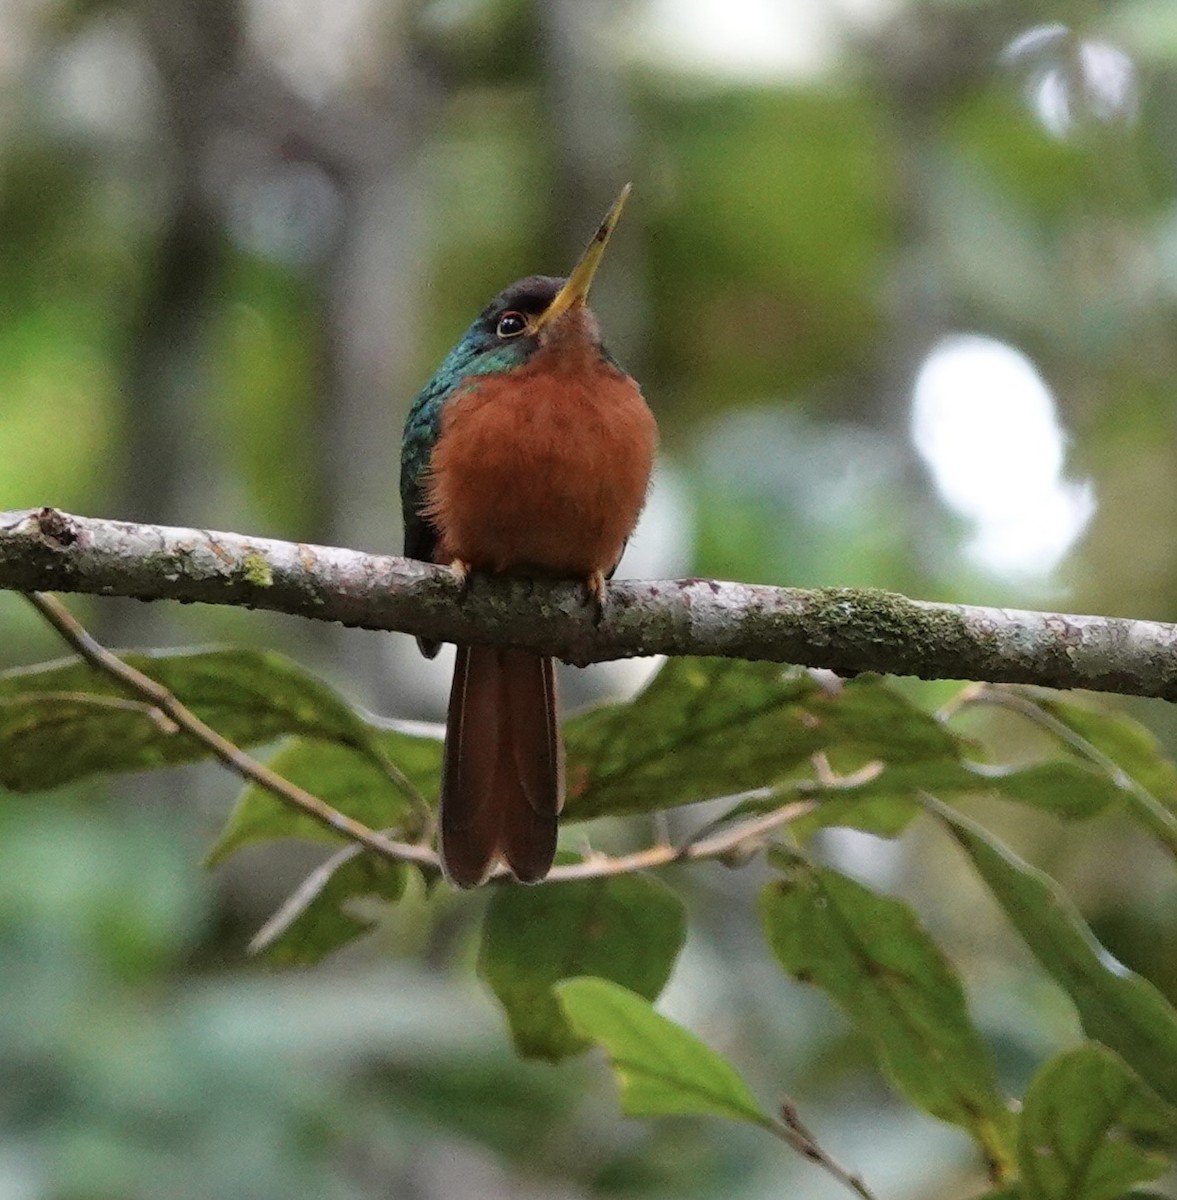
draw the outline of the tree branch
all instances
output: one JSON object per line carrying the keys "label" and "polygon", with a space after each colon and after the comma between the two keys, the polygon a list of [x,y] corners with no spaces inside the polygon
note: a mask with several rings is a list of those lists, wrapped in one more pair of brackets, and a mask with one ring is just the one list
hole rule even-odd
{"label": "tree branch", "polygon": [[475,576],[465,593],[447,569],[406,559],[222,533],[76,517],[48,508],[0,513],[0,588],[25,592],[50,590],[255,607],[315,619],[452,641],[514,644],[580,664],[649,654],[706,655],[797,663],[851,674],[863,671],[1087,689],[1177,700],[1177,626],[1157,622],[924,602],[870,589],[794,589],[701,580],[612,583],[606,613],[597,624],[578,585]]}

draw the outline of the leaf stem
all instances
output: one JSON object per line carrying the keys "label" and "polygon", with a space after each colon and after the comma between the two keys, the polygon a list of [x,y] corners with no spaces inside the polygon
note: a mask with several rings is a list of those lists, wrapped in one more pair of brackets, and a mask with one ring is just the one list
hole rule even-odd
{"label": "leaf stem", "polygon": [[841,1183],[863,1200],[875,1200],[874,1194],[868,1189],[860,1176],[851,1172],[836,1161],[818,1144],[814,1136],[801,1121],[796,1106],[791,1099],[786,1098],[781,1105],[781,1118],[779,1122],[770,1121],[764,1126],[804,1157],[820,1166]]}
{"label": "leaf stem", "polygon": [[[54,701],[138,713],[150,719],[162,733],[169,734],[177,732],[179,728],[153,703],[83,692],[59,691],[40,691],[35,694],[38,701]],[[28,702],[27,697],[0,697],[0,708]]]}
{"label": "leaf stem", "polygon": [[963,690],[953,711],[972,705],[984,704],[1004,708],[1021,716],[1050,733],[1108,775],[1112,782],[1125,793],[1141,818],[1173,857],[1177,858],[1177,818],[1143,785],[1113,759],[1082,735],[1026,696],[1011,688],[981,683],[975,683]]}
{"label": "leaf stem", "polygon": [[248,947],[249,954],[259,955],[286,933],[289,928],[306,910],[328,885],[335,872],[360,855],[366,849],[361,843],[353,842],[334,853],[301,882],[250,940]]}

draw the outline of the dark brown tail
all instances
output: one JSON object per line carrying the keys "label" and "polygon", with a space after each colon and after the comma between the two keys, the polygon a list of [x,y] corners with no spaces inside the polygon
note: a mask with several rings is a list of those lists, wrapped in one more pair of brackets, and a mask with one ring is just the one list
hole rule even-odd
{"label": "dark brown tail", "polygon": [[446,874],[462,888],[481,884],[500,856],[519,880],[532,883],[546,876],[555,855],[558,815],[563,803],[563,752],[559,732],[553,659],[506,647],[458,647],[450,698],[441,795],[441,855]]}

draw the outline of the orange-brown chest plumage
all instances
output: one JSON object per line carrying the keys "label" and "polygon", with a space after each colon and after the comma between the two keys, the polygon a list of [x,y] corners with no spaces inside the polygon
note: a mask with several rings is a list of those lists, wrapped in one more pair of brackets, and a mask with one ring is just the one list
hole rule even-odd
{"label": "orange-brown chest plumage", "polygon": [[476,378],[446,404],[426,483],[427,514],[438,534],[437,561],[461,561],[477,569],[584,578],[613,570],[644,504],[657,438],[655,422],[635,382],[605,357],[583,329],[572,327],[513,371]]}
{"label": "orange-brown chest plumage", "polygon": [[[616,565],[644,504],[657,437],[655,424],[637,386],[608,356],[585,299],[628,192],[624,189],[567,280],[532,275],[506,288],[484,309],[411,406],[401,448],[406,554],[476,570],[576,578],[587,584],[598,606],[605,602],[605,579]],[[564,785],[554,660],[529,650],[474,643],[457,647],[450,697],[440,799],[439,845],[444,871],[459,886],[477,885],[501,860],[519,881],[544,879],[554,860]],[[421,641],[422,651],[436,654],[437,644]]]}

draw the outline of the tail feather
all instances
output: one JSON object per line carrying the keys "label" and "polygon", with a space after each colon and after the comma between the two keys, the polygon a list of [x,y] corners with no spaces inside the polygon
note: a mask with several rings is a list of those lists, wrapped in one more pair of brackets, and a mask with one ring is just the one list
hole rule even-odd
{"label": "tail feather", "polygon": [[441,801],[441,854],[447,874],[461,887],[482,883],[498,858],[504,858],[517,878],[528,883],[544,878],[554,858],[558,816],[563,800],[563,756],[559,733],[553,660],[520,650],[492,647],[459,647],[450,699]]}
{"label": "tail feather", "polygon": [[440,807],[440,849],[446,872],[459,886],[468,887],[482,882],[493,864],[497,845],[497,821],[494,804],[501,707],[496,660],[480,649],[458,646],[449,702]]}
{"label": "tail feather", "polygon": [[554,660],[517,650],[501,650],[506,676],[507,729],[499,752],[507,757],[503,768],[513,772],[524,802],[501,806],[501,851],[513,873],[522,882],[540,881],[551,867],[556,848],[557,820],[564,798],[563,748],[558,726],[558,710]]}

